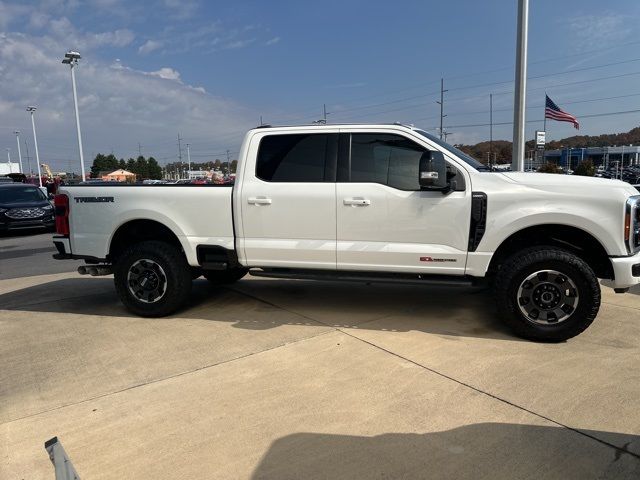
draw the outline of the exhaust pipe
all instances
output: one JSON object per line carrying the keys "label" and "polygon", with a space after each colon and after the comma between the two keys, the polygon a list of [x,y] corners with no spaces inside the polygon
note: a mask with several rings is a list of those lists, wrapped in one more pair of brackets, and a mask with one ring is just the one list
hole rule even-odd
{"label": "exhaust pipe", "polygon": [[112,267],[110,266],[99,266],[95,268],[97,272],[95,275],[91,274],[91,275],[96,276],[102,276],[109,275],[113,273]]}
{"label": "exhaust pipe", "polygon": [[112,266],[79,266],[77,271],[81,275],[102,276],[109,275],[113,273]]}

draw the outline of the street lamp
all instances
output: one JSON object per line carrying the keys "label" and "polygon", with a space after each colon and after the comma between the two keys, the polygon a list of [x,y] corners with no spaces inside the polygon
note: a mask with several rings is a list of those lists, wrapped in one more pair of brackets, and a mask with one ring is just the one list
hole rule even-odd
{"label": "street lamp", "polygon": [[33,132],[34,141],[36,158],[39,182],[39,186],[42,187],[42,178],[40,165],[38,145],[37,142],[36,130],[34,117],[34,113],[38,107],[32,106],[27,106],[26,111],[30,112]]}
{"label": "street lamp", "polygon": [[24,173],[22,161],[20,144],[19,137],[20,132],[17,130],[15,130],[14,133],[16,136],[18,150],[19,162],[20,169],[20,173]]}
{"label": "street lamp", "polygon": [[84,163],[82,142],[80,126],[77,96],[74,68],[78,63],[78,61],[81,57],[79,53],[74,51],[68,51],[61,63],[70,65],[72,84],[73,96],[74,102],[78,144],[81,167],[81,171],[82,181],[85,182],[85,168]]}

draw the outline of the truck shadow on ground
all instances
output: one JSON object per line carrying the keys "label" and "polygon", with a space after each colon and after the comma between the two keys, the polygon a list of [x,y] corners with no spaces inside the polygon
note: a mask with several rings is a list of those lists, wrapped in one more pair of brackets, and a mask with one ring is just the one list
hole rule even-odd
{"label": "truck shadow on ground", "polygon": [[[213,287],[204,279],[195,280],[188,306],[169,318],[198,319],[233,323],[234,327],[255,330],[262,330],[289,324],[400,331],[414,330],[449,336],[465,336],[497,339],[518,340],[497,318],[494,305],[488,290],[465,288],[447,288],[423,286],[321,282],[289,280],[243,280],[231,286]],[[9,310],[125,317],[133,317],[117,299],[111,277],[60,279],[0,295],[0,308]]]}
{"label": "truck shadow on ground", "polygon": [[585,434],[624,448],[608,446],[577,432],[563,428],[517,424],[481,423],[439,432],[423,434],[391,433],[372,437],[313,433],[297,433],[283,437],[273,442],[253,473],[253,480],[276,478],[281,479],[320,478],[343,479],[396,478],[461,479],[561,478],[566,479],[605,478],[640,478],[640,458],[636,453],[640,448],[640,436],[584,430]]}

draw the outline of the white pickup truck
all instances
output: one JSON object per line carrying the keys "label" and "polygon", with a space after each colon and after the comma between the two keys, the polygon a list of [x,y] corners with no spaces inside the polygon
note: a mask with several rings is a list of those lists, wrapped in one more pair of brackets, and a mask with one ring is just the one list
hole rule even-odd
{"label": "white pickup truck", "polygon": [[283,278],[420,283],[447,286],[470,285],[485,278],[493,289],[501,318],[521,336],[540,341],[562,341],[583,332],[596,317],[600,304],[600,279],[621,294],[640,282],[640,197],[634,188],[620,181],[550,174],[490,172],[484,165],[422,130],[397,124],[370,125],[324,125],[254,128],[246,134],[238,159],[237,177],[234,186],[205,185],[87,186],[63,187],[55,200],[57,232],[53,239],[60,259],[84,259],[87,263],[78,272],[94,275],[114,274],[116,290],[127,309],[142,316],[166,316],[187,303],[193,278],[203,276],[215,284],[233,283],[247,274]]}

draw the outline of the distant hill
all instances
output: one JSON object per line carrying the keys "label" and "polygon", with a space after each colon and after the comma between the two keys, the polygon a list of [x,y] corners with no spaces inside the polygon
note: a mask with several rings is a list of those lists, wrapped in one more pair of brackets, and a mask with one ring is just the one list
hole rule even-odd
{"label": "distant hill", "polygon": [[[635,145],[640,144],[640,127],[636,127],[625,133],[605,134],[595,136],[583,135],[578,135],[547,143],[546,149],[550,150],[569,147],[574,148],[582,147],[605,146],[617,146],[634,144]],[[456,145],[459,149],[481,161],[487,163],[489,148],[489,142],[485,141],[474,145]],[[512,142],[503,140],[493,140],[493,152],[498,163],[510,162],[512,154]],[[530,150],[534,148],[534,142],[531,140],[526,143],[526,150]]]}

